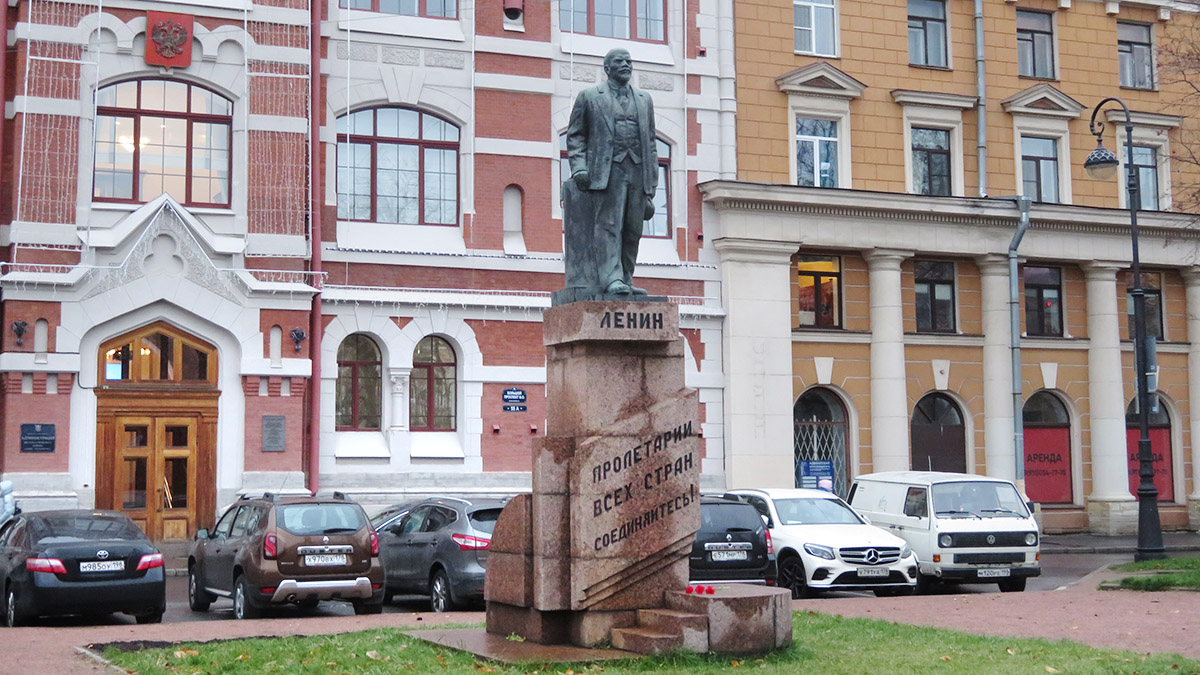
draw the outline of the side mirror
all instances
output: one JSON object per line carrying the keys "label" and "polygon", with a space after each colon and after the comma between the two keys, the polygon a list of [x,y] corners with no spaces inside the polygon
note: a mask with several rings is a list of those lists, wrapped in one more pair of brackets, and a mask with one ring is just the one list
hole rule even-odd
{"label": "side mirror", "polygon": [[1035,503],[1031,500],[1026,500],[1026,504],[1028,511],[1031,515],[1035,513]]}
{"label": "side mirror", "polygon": [[389,533],[393,535],[402,535],[404,522],[399,522],[389,526],[386,530]]}
{"label": "side mirror", "polygon": [[209,539],[209,533],[207,529],[200,529],[196,531],[194,539],[199,540]]}
{"label": "side mirror", "polygon": [[771,520],[768,516],[764,514],[760,514],[765,526],[769,529],[773,527],[773,524]]}

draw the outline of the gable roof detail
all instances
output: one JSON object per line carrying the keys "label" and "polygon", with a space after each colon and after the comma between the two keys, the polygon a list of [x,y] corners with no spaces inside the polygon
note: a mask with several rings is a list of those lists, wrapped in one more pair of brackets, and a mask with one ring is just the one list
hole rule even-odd
{"label": "gable roof detail", "polygon": [[819,62],[789,72],[776,78],[775,83],[782,93],[853,99],[859,98],[868,86],[828,63]]}
{"label": "gable roof detail", "polygon": [[1079,118],[1087,107],[1076,100],[1047,83],[1039,83],[1017,93],[1000,102],[1007,113],[1014,114],[1020,114],[1046,116],[1066,118]]}
{"label": "gable roof detail", "polygon": [[123,218],[110,229],[80,229],[78,235],[84,245],[99,249],[112,249],[136,238],[154,221],[160,212],[168,211],[176,215],[185,228],[213,254],[234,255],[242,253],[245,248],[245,241],[242,237],[215,232],[202,220],[190,212],[170,196],[165,193],[141,206]]}

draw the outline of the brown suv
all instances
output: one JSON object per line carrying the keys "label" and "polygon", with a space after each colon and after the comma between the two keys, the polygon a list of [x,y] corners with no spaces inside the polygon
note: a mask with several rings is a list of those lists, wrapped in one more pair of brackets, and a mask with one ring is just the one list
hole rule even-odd
{"label": "brown suv", "polygon": [[379,540],[361,506],[336,492],[333,496],[301,497],[278,496],[268,493],[260,497],[243,497],[224,513],[212,531],[199,530],[189,553],[189,605],[193,611],[205,612],[217,596],[233,598],[235,618],[256,618],[266,606],[291,603],[314,608],[320,600],[337,599],[351,601],[357,614],[381,613],[384,595],[385,572],[379,558]]}

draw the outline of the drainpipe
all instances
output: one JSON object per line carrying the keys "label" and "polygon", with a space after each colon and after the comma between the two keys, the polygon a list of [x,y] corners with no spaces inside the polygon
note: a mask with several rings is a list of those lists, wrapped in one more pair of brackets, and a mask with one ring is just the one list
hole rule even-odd
{"label": "drainpipe", "polygon": [[5,125],[7,121],[6,109],[7,99],[6,93],[7,89],[7,61],[9,26],[9,10],[8,3],[4,2],[0,7],[0,35],[2,39],[0,43],[0,158],[7,156],[5,152]]}
{"label": "drainpipe", "polygon": [[1010,337],[1012,370],[1012,392],[1015,471],[1016,485],[1020,494],[1025,497],[1022,382],[1021,375],[1019,293],[1018,260],[1017,250],[1030,224],[1030,211],[1031,200],[1026,196],[1010,198],[1018,208],[1020,215],[1018,226],[1008,248],[1009,280]]}
{"label": "drainpipe", "polygon": [[310,0],[310,6],[310,243],[310,270],[313,274],[313,283],[317,290],[313,297],[310,318],[309,345],[311,368],[309,387],[309,471],[307,487],[314,495],[319,488],[321,399],[321,339],[323,326],[322,319],[322,222],[321,213],[322,201],[320,171],[321,145],[320,134],[322,113],[324,109],[321,82],[321,18],[325,3],[321,0]]}
{"label": "drainpipe", "polygon": [[977,95],[977,169],[978,195],[983,198],[987,197],[987,130],[985,51],[983,13],[983,0],[974,0],[975,56]]}

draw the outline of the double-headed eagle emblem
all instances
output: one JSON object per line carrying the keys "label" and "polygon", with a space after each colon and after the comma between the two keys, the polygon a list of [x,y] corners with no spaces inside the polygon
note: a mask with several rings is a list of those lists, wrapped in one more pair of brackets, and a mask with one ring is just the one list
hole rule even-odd
{"label": "double-headed eagle emblem", "polygon": [[186,27],[172,20],[159,21],[154,25],[151,38],[156,45],[155,50],[161,56],[165,58],[173,58],[181,54],[184,50],[184,46],[189,38]]}

